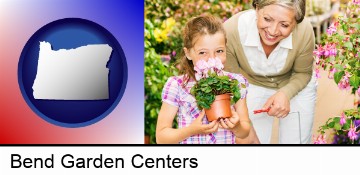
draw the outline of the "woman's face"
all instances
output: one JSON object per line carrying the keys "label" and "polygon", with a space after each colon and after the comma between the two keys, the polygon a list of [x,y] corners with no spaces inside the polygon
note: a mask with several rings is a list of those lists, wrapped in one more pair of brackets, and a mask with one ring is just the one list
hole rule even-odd
{"label": "woman's face", "polygon": [[262,43],[268,46],[273,46],[280,42],[283,39],[289,36],[292,31],[296,25],[295,14],[294,10],[278,5],[269,5],[267,6],[266,6],[261,9],[256,8],[257,18],[257,25]]}
{"label": "woman's face", "polygon": [[218,57],[222,62],[224,64],[226,60],[226,44],[224,34],[220,32],[218,32],[213,35],[208,35],[208,34],[200,36],[194,39],[194,45],[191,49],[184,48],[185,53],[187,57],[187,58],[192,60],[194,65],[196,65],[197,61],[201,60],[205,60],[206,62],[209,58],[213,58]]}

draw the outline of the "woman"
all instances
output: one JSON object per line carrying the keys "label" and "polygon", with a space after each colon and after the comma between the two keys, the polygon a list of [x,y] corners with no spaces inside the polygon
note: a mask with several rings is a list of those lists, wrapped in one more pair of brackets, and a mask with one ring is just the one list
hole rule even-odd
{"label": "woman", "polygon": [[[316,97],[316,79],[312,76],[313,68],[314,33],[310,22],[304,18],[305,14],[305,0],[254,0],[253,5],[254,9],[241,12],[235,15],[225,22],[224,26],[227,33],[227,61],[225,66],[228,71],[240,73],[246,77],[250,83],[248,90],[247,102],[250,113],[250,119],[252,120],[256,133],[251,133],[251,138],[256,138],[257,135],[261,143],[270,143],[273,121],[273,117],[280,118],[279,129],[279,143],[309,143],[311,140],[311,135]],[[258,109],[270,110],[266,113],[254,114],[251,112]]]}

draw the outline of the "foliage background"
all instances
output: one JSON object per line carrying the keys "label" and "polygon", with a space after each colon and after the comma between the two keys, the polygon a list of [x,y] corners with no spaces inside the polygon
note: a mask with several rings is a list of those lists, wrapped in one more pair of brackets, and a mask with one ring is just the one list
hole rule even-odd
{"label": "foliage background", "polygon": [[[327,30],[327,34],[323,36],[322,41],[317,47],[314,52],[315,64],[316,62],[315,70],[319,79],[319,68],[328,71],[328,78],[333,79],[338,86],[339,89],[351,91],[356,97],[360,97],[360,20],[359,16],[360,8],[360,0],[354,0],[347,3],[344,9],[344,14],[338,16],[333,22]],[[334,132],[333,144],[359,144],[360,140],[360,116],[359,114],[360,108],[357,103],[353,109],[349,109],[342,112],[341,116],[330,117],[324,125],[320,126],[318,131],[319,135],[315,140],[315,143],[321,144],[326,143],[325,138],[326,138],[325,131],[329,130],[333,130]]]}

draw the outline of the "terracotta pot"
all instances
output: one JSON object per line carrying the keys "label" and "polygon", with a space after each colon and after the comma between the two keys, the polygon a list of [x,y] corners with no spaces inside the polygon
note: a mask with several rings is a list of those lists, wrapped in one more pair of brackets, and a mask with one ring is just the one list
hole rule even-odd
{"label": "terracotta pot", "polygon": [[144,138],[144,144],[150,144],[150,136],[149,135],[145,135]]}
{"label": "terracotta pot", "polygon": [[214,101],[211,105],[209,109],[205,109],[206,116],[209,122],[210,121],[217,120],[220,118],[228,118],[232,116],[230,105],[231,105],[231,101],[230,94],[221,94],[223,95],[218,95],[216,96]]}

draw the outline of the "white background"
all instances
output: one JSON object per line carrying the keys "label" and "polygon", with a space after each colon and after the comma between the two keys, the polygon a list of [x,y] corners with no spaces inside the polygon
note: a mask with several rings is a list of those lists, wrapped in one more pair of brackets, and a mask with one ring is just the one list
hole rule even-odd
{"label": "white background", "polygon": [[[148,147],[142,146],[78,147],[6,147],[2,146],[0,149],[0,174],[40,174],[38,175],[77,174],[107,175],[114,174],[164,174],[168,175],[185,174],[232,174],[261,175],[265,174],[288,175],[301,175],[314,174],[318,175],[333,174],[356,173],[359,165],[358,158],[360,147],[262,147],[247,147],[243,146],[235,147],[205,147],[193,146],[195,147],[167,146]],[[86,169],[79,169],[75,168],[69,169],[63,168],[61,164],[61,157],[66,154],[71,154],[77,158],[81,157],[86,158],[90,157],[95,158],[102,154],[104,158],[123,158],[125,162],[125,168],[108,168],[98,169],[94,168]],[[135,154],[140,154],[147,158],[166,158],[168,154],[173,158],[196,158],[198,164],[197,168],[140,168],[134,168],[131,163],[131,159]],[[19,154],[23,157],[36,158],[46,158],[54,154],[54,161],[55,167],[52,169],[42,168],[23,168],[11,169],[11,154]],[[137,159],[139,164],[141,159]]]}

